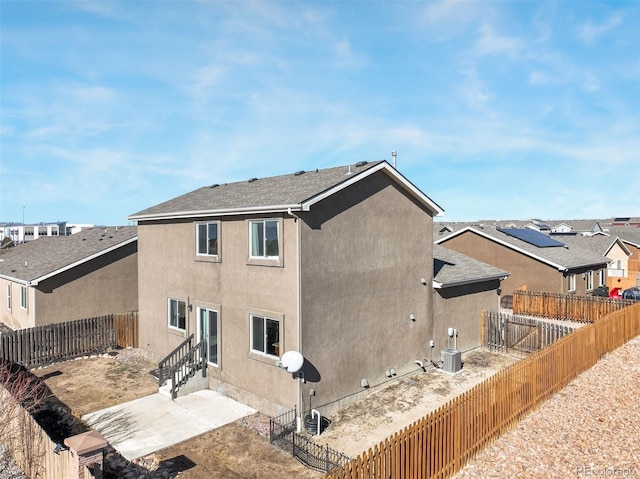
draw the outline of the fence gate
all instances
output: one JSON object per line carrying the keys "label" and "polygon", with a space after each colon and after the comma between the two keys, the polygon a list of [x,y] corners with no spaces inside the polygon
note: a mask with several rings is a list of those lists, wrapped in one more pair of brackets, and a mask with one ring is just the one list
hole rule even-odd
{"label": "fence gate", "polygon": [[485,312],[483,318],[484,328],[484,347],[488,349],[522,356],[529,354],[550,345],[558,339],[574,331],[573,327],[522,316],[516,316],[505,313]]}

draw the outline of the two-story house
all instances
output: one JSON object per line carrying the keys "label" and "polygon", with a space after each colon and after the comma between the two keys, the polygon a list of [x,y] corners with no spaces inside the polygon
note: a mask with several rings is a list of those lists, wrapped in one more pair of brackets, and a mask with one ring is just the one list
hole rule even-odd
{"label": "two-story house", "polygon": [[[128,219],[137,221],[139,242],[139,299],[140,345],[157,359],[165,356],[191,334],[207,341],[209,386],[269,414],[297,406],[308,410],[310,400],[327,415],[389,379],[384,372],[393,369],[399,374],[416,368],[415,360],[427,357],[432,336],[433,216],[442,213],[442,209],[387,162],[377,161],[258,179],[207,186],[131,215]],[[285,351],[297,351],[305,358],[300,381],[278,366]]]}

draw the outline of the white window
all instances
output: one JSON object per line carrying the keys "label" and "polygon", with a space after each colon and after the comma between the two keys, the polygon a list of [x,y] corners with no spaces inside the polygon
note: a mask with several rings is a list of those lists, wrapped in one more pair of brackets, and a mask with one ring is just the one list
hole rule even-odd
{"label": "white window", "polygon": [[170,298],[168,301],[168,324],[170,328],[174,328],[179,330],[186,331],[186,302],[179,300]]}
{"label": "white window", "polygon": [[276,356],[280,356],[280,332],[279,334],[280,325],[278,320],[256,315],[251,315],[251,350],[268,355]]}
{"label": "white window", "polygon": [[21,286],[21,306],[24,310],[28,308],[28,304],[27,287],[25,286]]}
{"label": "white window", "polygon": [[214,365],[218,365],[218,312],[214,310],[202,308],[198,308],[199,314],[199,338],[206,341],[207,351],[207,361]]}
{"label": "white window", "polygon": [[586,287],[587,291],[590,291],[594,289],[594,277],[593,270],[592,272],[591,270],[587,272],[586,277]]}
{"label": "white window", "polygon": [[576,290],[576,275],[574,274],[570,274],[568,277],[568,292],[572,292]]}
{"label": "white window", "polygon": [[197,232],[196,237],[196,249],[197,255],[218,256],[219,238],[219,226],[218,222],[212,222],[210,223],[202,223],[196,225]]}
{"label": "white window", "polygon": [[11,288],[11,284],[7,284],[7,309],[10,310],[11,310],[12,307],[11,302],[11,294],[12,290]]}
{"label": "white window", "polygon": [[605,275],[606,271],[605,269],[601,269],[599,270],[598,271],[598,278],[599,286],[604,286],[606,283]]}
{"label": "white window", "polygon": [[278,220],[253,220],[249,222],[250,232],[250,256],[254,258],[279,258],[279,224]]}

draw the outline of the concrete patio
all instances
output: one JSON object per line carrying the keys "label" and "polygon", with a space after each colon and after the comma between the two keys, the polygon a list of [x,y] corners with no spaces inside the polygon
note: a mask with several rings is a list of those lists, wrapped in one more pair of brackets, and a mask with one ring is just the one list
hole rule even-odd
{"label": "concrete patio", "polygon": [[155,394],[84,415],[82,419],[94,429],[100,432],[121,455],[130,460],[144,456],[194,437],[256,412],[254,409],[211,390],[201,390],[172,401],[162,394]]}

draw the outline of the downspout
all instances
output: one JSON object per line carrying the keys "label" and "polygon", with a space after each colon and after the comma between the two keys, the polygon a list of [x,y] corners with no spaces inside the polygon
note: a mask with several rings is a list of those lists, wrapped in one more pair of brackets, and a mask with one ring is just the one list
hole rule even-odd
{"label": "downspout", "polygon": [[[302,355],[302,331],[301,308],[301,260],[300,227],[300,217],[294,213],[290,206],[287,210],[287,214],[294,218],[296,225],[296,298],[297,320],[298,343],[297,349]],[[299,408],[296,420],[296,429],[299,434],[302,429],[302,403],[303,397],[302,384],[305,379],[300,379],[297,381],[298,387],[298,400]]]}

